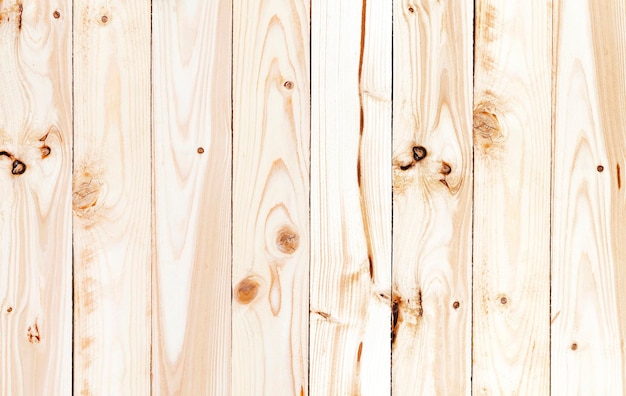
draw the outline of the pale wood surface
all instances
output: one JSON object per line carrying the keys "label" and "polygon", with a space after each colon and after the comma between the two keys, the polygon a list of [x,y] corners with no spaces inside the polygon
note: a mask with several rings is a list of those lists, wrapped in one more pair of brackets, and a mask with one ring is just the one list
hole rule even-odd
{"label": "pale wood surface", "polygon": [[257,0],[0,0],[0,395],[79,394],[353,395],[472,394],[624,394],[626,385],[626,163],[626,0],[477,0]]}
{"label": "pale wood surface", "polygon": [[394,312],[392,382],[394,395],[421,394],[468,394],[470,385],[471,254],[472,164],[471,140],[472,28],[472,3],[453,1],[395,1],[394,5],[393,137],[393,304]]}
{"label": "pale wood surface", "polygon": [[153,271],[152,389],[154,394],[210,395],[225,395],[230,393],[231,242],[230,238],[231,186],[231,86],[231,1],[164,0],[153,2],[153,107],[154,159],[153,163],[155,212],[155,257]]}
{"label": "pale wood surface", "polygon": [[302,0],[266,0],[255,2],[236,0],[233,5],[233,268],[233,325],[232,377],[233,395],[246,395],[258,393],[276,395],[299,395],[307,392],[308,361],[309,187],[310,96],[309,91],[309,2]]}
{"label": "pale wood surface", "polygon": [[[72,341],[71,174],[72,125],[71,102],[71,1],[29,2],[0,1],[0,152],[8,152],[0,157],[0,395],[17,395],[71,394]],[[59,11],[59,18],[53,18],[53,11]]]}
{"label": "pale wood surface", "polygon": [[73,222],[74,226],[74,393],[79,394],[146,395],[150,390],[150,303],[151,255],[151,142],[150,119],[150,0],[117,1],[74,0],[74,138]]}
{"label": "pale wood surface", "polygon": [[391,3],[380,1],[341,1],[318,1],[312,11],[312,90],[311,193],[311,207],[310,390],[312,395],[385,395],[390,393],[391,229]]}
{"label": "pale wood surface", "polygon": [[626,244],[626,203],[624,182],[626,129],[626,74],[626,2],[622,0],[599,1],[555,1],[554,20],[554,143],[553,156],[554,162],[552,302],[552,394],[624,394],[626,374],[624,337],[626,330]]}
{"label": "pale wood surface", "polygon": [[474,94],[474,200],[473,288],[474,300],[473,325],[473,394],[500,394],[543,395],[549,392],[549,361],[550,255],[551,91],[551,1],[536,0],[521,2],[502,0],[480,0],[476,6]]}

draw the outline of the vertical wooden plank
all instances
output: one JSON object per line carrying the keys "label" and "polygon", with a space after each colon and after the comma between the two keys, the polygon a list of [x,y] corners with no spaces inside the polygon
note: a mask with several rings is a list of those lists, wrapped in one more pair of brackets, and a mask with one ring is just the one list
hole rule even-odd
{"label": "vertical wooden plank", "polygon": [[75,310],[74,347],[74,391],[78,394],[146,395],[150,390],[150,345],[151,179],[150,82],[150,0],[128,2],[119,0],[74,0],[74,88],[75,118],[74,171],[73,189]]}
{"label": "vertical wooden plank", "polygon": [[477,394],[548,394],[549,390],[550,224],[551,124],[551,2],[542,0],[519,2],[503,0],[478,0],[476,4],[474,98],[474,245],[473,380],[473,391]]}
{"label": "vertical wooden plank", "polygon": [[626,116],[623,111],[626,106],[626,4],[625,0],[593,1],[556,1],[554,17],[554,131],[554,167],[552,305],[552,394],[624,394],[626,373],[624,340],[626,329],[626,232],[626,196],[623,184],[626,167]]}
{"label": "vertical wooden plank", "polygon": [[232,385],[234,395],[266,394],[279,395],[299,395],[307,392],[308,340],[309,209],[309,150],[310,132],[309,57],[309,26],[310,6],[308,0],[265,0],[253,2],[238,0],[233,3],[233,286],[233,366]]}
{"label": "vertical wooden plank", "polygon": [[[312,8],[312,91],[311,188],[311,300],[310,389],[312,395],[390,395],[391,238],[391,2],[365,0],[337,1],[317,1]],[[355,18],[359,9],[363,18]]]}
{"label": "vertical wooden plank", "polygon": [[471,138],[472,74],[472,38],[473,8],[470,2],[449,0],[394,0],[393,133],[393,348],[392,375],[393,395],[420,394],[470,394],[471,345],[471,306],[472,142]]}
{"label": "vertical wooden plank", "polygon": [[230,395],[231,240],[230,228],[231,212],[231,1],[164,0],[153,2],[153,113],[156,246],[153,283],[153,334],[152,389],[155,394]]}
{"label": "vertical wooden plank", "polygon": [[69,0],[41,1],[0,1],[0,146],[0,395],[71,394],[72,341],[71,180],[72,115],[71,104],[71,4]]}

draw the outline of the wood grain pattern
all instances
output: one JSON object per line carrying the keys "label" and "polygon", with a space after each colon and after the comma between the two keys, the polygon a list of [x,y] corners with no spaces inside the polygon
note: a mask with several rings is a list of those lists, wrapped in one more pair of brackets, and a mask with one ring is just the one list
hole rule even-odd
{"label": "wood grain pattern", "polygon": [[622,169],[626,168],[625,159],[626,117],[623,110],[626,105],[626,1],[613,0],[600,3],[583,0],[555,2],[554,23],[554,144],[553,156],[554,160],[552,306],[552,394],[624,394],[626,375],[626,350],[624,344],[626,325],[626,237],[626,200],[622,183]]}
{"label": "wood grain pattern", "polygon": [[255,2],[236,0],[233,5],[233,303],[233,325],[232,386],[234,395],[247,395],[259,393],[278,395],[299,395],[307,392],[308,332],[309,214],[309,142],[310,138],[309,51],[309,2],[302,0],[266,0]]}
{"label": "wood grain pattern", "polygon": [[153,2],[153,103],[155,220],[156,238],[153,284],[153,336],[152,389],[155,394],[200,395],[198,394],[230,395],[231,236],[230,232],[231,216],[231,71],[231,0],[200,2],[192,0],[170,0]]}
{"label": "wood grain pattern", "polygon": [[[71,394],[72,313],[71,204],[71,151],[72,147],[71,72],[71,8],[69,0],[47,2],[27,1],[0,1],[0,284],[0,395]],[[59,18],[53,18],[53,11],[59,12]]]}
{"label": "wood grain pattern", "polygon": [[472,381],[474,394],[547,394],[549,390],[549,377],[550,233],[551,118],[551,3],[544,1],[513,2],[504,0],[482,0],[477,2],[476,15],[474,110],[474,250],[473,374]]}
{"label": "wood grain pattern", "polygon": [[75,120],[73,199],[75,308],[74,325],[74,391],[78,394],[146,395],[150,392],[150,341],[151,217],[151,146],[150,111],[150,0],[128,2],[119,0],[74,0],[74,84]]}
{"label": "wood grain pattern", "polygon": [[[312,91],[311,194],[311,246],[310,389],[312,395],[382,395],[390,393],[391,239],[391,3],[379,1],[330,1],[318,1],[312,11]],[[354,16],[359,8],[363,16],[360,20]]]}
{"label": "wood grain pattern", "polygon": [[470,385],[471,260],[472,156],[471,123],[472,45],[472,6],[468,2],[426,0],[420,1],[395,0],[394,6],[393,135],[393,349],[393,395],[422,394],[468,394]]}
{"label": "wood grain pattern", "polygon": [[449,0],[209,0],[0,0],[0,395],[78,394],[355,395],[626,394],[626,48],[626,0],[479,0],[472,2]]}

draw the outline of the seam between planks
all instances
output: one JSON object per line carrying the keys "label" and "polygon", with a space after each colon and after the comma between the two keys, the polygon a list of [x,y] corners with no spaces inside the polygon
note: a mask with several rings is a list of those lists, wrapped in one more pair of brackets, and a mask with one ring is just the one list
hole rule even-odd
{"label": "seam between planks", "polygon": [[475,163],[474,159],[475,155],[473,121],[473,115],[475,103],[475,88],[476,52],[476,2],[480,0],[473,0],[472,23],[473,23],[472,30],[472,87],[471,91],[472,99],[472,122],[470,140],[471,150],[471,240],[470,254],[471,258],[471,271],[470,280],[471,306],[469,314],[470,316],[470,357],[469,361],[470,365],[470,396],[474,393],[473,381],[474,367],[474,314],[474,238],[475,216],[475,177],[474,173],[475,167]]}
{"label": "seam between planks", "polygon": [[[393,331],[393,310],[392,306],[393,302],[393,268],[394,262],[393,258],[394,250],[393,246],[394,242],[393,234],[394,230],[394,219],[393,212],[394,208],[393,189],[393,166],[391,166],[389,170],[390,174],[390,179],[392,183],[391,196],[391,231],[390,268],[390,301],[389,299],[390,317],[389,323],[390,333],[389,343],[390,347],[390,364],[389,368],[390,382],[390,396],[393,396],[393,344],[391,336],[391,332]],[[393,112],[394,94],[393,72],[394,70],[394,42],[393,38],[394,26],[394,12],[395,8],[392,1],[391,10],[391,84],[391,115],[390,120],[391,124],[390,129],[391,136],[390,153],[390,160],[393,161],[394,135],[393,124],[394,110]]]}
{"label": "seam between planks", "polygon": [[551,357],[552,359],[552,328],[551,324],[552,312],[552,264],[553,260],[552,249],[552,236],[554,196],[553,192],[554,168],[554,120],[553,113],[554,115],[555,96],[554,81],[556,81],[554,67],[554,2],[557,0],[552,0],[549,5],[550,19],[550,68],[551,72],[550,76],[551,80],[550,103],[551,112],[550,117],[550,183],[549,191],[550,202],[549,209],[549,238],[548,242],[549,260],[548,276],[549,280],[548,303],[549,303],[547,320],[549,333],[548,336],[548,393],[551,394],[552,366]]}
{"label": "seam between planks", "polygon": [[151,195],[150,199],[151,203],[151,245],[150,282],[149,286],[150,294],[150,344],[148,349],[149,365],[149,383],[148,387],[150,395],[153,395],[153,352],[154,330],[154,280],[154,268],[156,264],[156,204],[154,190],[156,185],[155,180],[156,175],[154,163],[154,150],[155,146],[154,141],[154,75],[153,71],[154,61],[153,16],[153,2],[150,0],[150,95],[149,101],[150,105],[150,160],[151,184],[150,189]]}
{"label": "seam between planks", "polygon": [[312,180],[311,162],[312,158],[311,154],[311,150],[313,139],[313,77],[312,79],[313,71],[313,1],[311,0],[309,2],[309,273],[307,279],[307,288],[309,295],[309,299],[307,318],[307,334],[306,332],[307,346],[307,395],[311,395],[311,267],[313,252],[312,247],[313,237],[313,228],[311,224],[311,190]]}
{"label": "seam between planks", "polygon": [[[75,336],[75,271],[74,244],[74,225],[73,204],[70,212],[72,212],[70,225],[71,229],[71,300],[72,304],[71,345],[71,392],[73,396],[75,394],[74,387],[74,368],[75,344],[74,340]],[[74,163],[75,131],[75,115],[74,106],[75,102],[74,53],[74,1],[71,0],[69,6],[71,14],[70,28],[71,42],[71,113],[72,134],[71,155],[71,186],[73,194]]]}
{"label": "seam between planks", "polygon": [[231,157],[230,166],[230,240],[230,283],[228,286],[230,290],[230,365],[228,384],[228,388],[232,395],[233,369],[232,361],[233,357],[233,300],[234,246],[234,204],[233,200],[234,194],[234,140],[234,83],[234,22],[234,2],[238,0],[231,0],[230,4],[231,32],[230,59],[230,73],[231,77],[230,92],[231,111],[230,126],[231,139],[230,140]]}

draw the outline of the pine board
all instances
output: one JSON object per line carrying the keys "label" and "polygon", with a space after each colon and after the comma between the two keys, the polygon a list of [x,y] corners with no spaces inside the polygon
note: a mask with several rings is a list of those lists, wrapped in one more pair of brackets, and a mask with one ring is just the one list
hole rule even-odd
{"label": "pine board", "polygon": [[554,142],[553,146],[554,172],[552,255],[552,311],[551,388],[553,394],[623,394],[626,390],[626,351],[624,343],[626,328],[626,228],[623,220],[626,216],[626,200],[622,184],[625,159],[626,117],[623,110],[626,104],[626,34],[626,1],[610,0],[601,3],[583,0],[570,1],[555,1],[554,24]]}
{"label": "pine board", "polygon": [[551,149],[551,2],[540,0],[513,2],[505,0],[481,0],[476,3],[474,94],[474,195],[473,292],[474,298],[473,323],[473,357],[472,386],[474,394],[548,394],[550,381],[550,247]]}
{"label": "pine board", "polygon": [[0,395],[70,394],[72,385],[72,302],[71,209],[72,130],[71,2],[63,0],[47,2],[25,1],[0,1],[0,72],[0,179]]}
{"label": "pine board", "polygon": [[395,0],[394,4],[393,65],[393,273],[392,386],[394,395],[421,394],[468,394],[470,389],[471,347],[470,340],[472,299],[471,295],[472,157],[471,122],[472,90],[472,8],[470,3],[453,1],[413,1]]}
{"label": "pine board", "polygon": [[264,0],[253,3],[237,0],[233,4],[233,198],[232,240],[233,246],[232,389],[233,395],[247,395],[258,393],[277,395],[299,395],[307,392],[308,354],[309,200],[310,84],[309,38],[310,8],[307,0]]}
{"label": "pine board", "polygon": [[231,0],[203,2],[192,0],[166,0],[153,3],[153,86],[153,109],[154,159],[152,163],[154,180],[155,238],[153,277],[152,368],[152,388],[154,394],[230,394],[231,243],[230,237],[231,187],[231,121],[230,87],[231,77]]}
{"label": "pine board", "polygon": [[[312,91],[311,189],[310,378],[311,395],[382,395],[390,393],[391,229],[391,3],[376,1],[329,1],[317,2],[311,17]],[[360,8],[361,19],[354,17]]]}
{"label": "pine board", "polygon": [[147,395],[150,391],[151,303],[150,297],[152,241],[152,215],[150,75],[150,0],[129,1],[74,0],[74,138],[73,216],[74,234],[74,393],[81,394]]}

